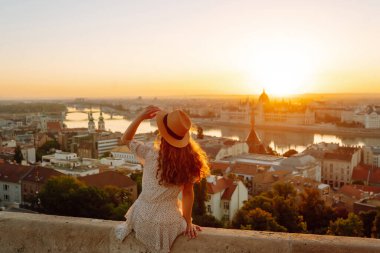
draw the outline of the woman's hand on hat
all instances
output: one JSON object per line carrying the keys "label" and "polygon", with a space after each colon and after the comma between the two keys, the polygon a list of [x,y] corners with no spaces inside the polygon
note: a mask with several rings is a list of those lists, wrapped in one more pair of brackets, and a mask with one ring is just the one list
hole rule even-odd
{"label": "woman's hand on hat", "polygon": [[141,120],[150,119],[154,118],[156,116],[157,112],[161,110],[160,108],[152,105],[149,106],[143,109],[143,110],[138,116]]}

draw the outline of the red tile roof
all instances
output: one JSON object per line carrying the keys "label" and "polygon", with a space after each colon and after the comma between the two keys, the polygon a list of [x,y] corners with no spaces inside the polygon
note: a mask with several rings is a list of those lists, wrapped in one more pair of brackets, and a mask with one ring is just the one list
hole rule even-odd
{"label": "red tile roof", "polygon": [[356,180],[366,181],[369,179],[369,183],[374,183],[379,184],[380,182],[380,168],[374,167],[373,167],[370,165],[359,164],[358,166],[353,169],[352,179],[353,181]]}
{"label": "red tile roof", "polygon": [[259,173],[254,176],[252,180],[253,183],[264,184],[268,184],[273,183],[277,181],[281,180],[291,173],[291,171],[285,170],[277,170],[279,171],[275,171],[269,172]]}
{"label": "red tile roof", "polygon": [[358,199],[362,198],[363,191],[362,191],[359,189],[358,189],[352,185],[345,185],[339,189],[339,193],[343,194],[350,197],[355,197],[353,198]]}
{"label": "red tile roof", "polygon": [[62,128],[62,133],[77,132],[88,132],[88,128],[64,128],[63,130]]}
{"label": "red tile roof", "polygon": [[44,183],[49,179],[55,176],[59,176],[64,175],[64,174],[53,169],[44,167],[36,166],[38,167],[33,167],[26,175],[22,180],[22,181],[26,181],[38,183]]}
{"label": "red tile roof", "polygon": [[213,170],[221,170],[223,172],[231,165],[228,163],[214,162],[210,162],[210,169]]}
{"label": "red tile roof", "polygon": [[220,192],[224,190],[233,185],[233,180],[231,179],[221,178],[216,181],[216,184],[211,183],[207,182],[207,192],[210,194],[212,194]]}
{"label": "red tile roof", "polygon": [[7,154],[14,154],[15,152],[15,148],[11,147],[0,147],[0,153]]}
{"label": "red tile roof", "polygon": [[231,198],[234,192],[237,187],[238,186],[234,184],[230,186],[224,191],[224,192],[221,198],[221,199],[226,200],[231,200]]}
{"label": "red tile roof", "polygon": [[51,121],[46,123],[48,132],[58,132],[62,130],[62,128],[60,122],[56,121]]}
{"label": "red tile roof", "polygon": [[233,166],[232,173],[243,175],[247,175],[252,176],[256,175],[257,173],[264,172],[268,169],[268,166],[260,166],[253,164],[234,164]]}
{"label": "red tile roof", "polygon": [[356,188],[366,192],[371,192],[376,193],[374,194],[380,193],[380,187],[378,186],[374,186],[358,185],[354,185]]}
{"label": "red tile roof", "polygon": [[119,172],[111,171],[107,171],[99,174],[90,175],[79,178],[78,179],[86,183],[87,185],[92,186],[98,187],[100,188],[111,185],[112,186],[116,186],[122,188],[127,188],[136,185],[136,184],[133,180]]}
{"label": "red tile roof", "polygon": [[9,164],[3,163],[4,164],[0,164],[0,181],[7,182],[15,183],[19,183],[22,178],[32,169],[32,167],[13,164]]}
{"label": "red tile roof", "polygon": [[354,147],[338,147],[336,150],[328,152],[324,154],[324,159],[342,160],[347,161],[351,161],[353,154],[358,151],[358,148]]}

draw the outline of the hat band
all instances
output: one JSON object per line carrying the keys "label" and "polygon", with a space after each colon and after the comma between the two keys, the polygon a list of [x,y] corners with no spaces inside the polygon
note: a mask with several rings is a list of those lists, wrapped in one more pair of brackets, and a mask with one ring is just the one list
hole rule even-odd
{"label": "hat band", "polygon": [[163,119],[163,122],[166,129],[169,135],[178,140],[182,140],[184,137],[185,136],[180,136],[175,133],[171,130],[167,124],[167,118],[168,114],[166,114]]}

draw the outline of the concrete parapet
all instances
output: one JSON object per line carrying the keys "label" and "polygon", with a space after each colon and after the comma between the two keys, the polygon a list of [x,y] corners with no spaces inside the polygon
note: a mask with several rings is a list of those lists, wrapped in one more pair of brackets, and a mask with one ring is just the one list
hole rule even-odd
{"label": "concrete parapet", "polygon": [[[46,252],[109,253],[149,252],[142,243],[136,240],[132,234],[121,243],[114,238],[113,229],[120,222],[92,219],[36,214],[3,212],[0,215],[0,253],[7,253],[38,253]],[[190,240],[183,236],[178,237],[173,246],[172,252],[220,252],[285,253],[299,253],[303,252],[310,253],[380,253],[380,240],[363,238],[324,236],[304,234],[295,234],[236,230],[205,228],[197,238]]]}

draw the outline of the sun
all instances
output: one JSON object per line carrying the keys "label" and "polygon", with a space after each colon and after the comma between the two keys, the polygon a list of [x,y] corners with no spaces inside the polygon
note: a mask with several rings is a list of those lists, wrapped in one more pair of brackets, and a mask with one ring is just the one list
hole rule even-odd
{"label": "sun", "polygon": [[261,50],[256,50],[252,57],[251,62],[248,67],[250,68],[250,76],[256,93],[264,89],[270,94],[278,96],[285,96],[307,92],[311,85],[316,66],[315,65],[315,58],[313,52],[304,46],[290,43],[271,44],[263,46]]}

